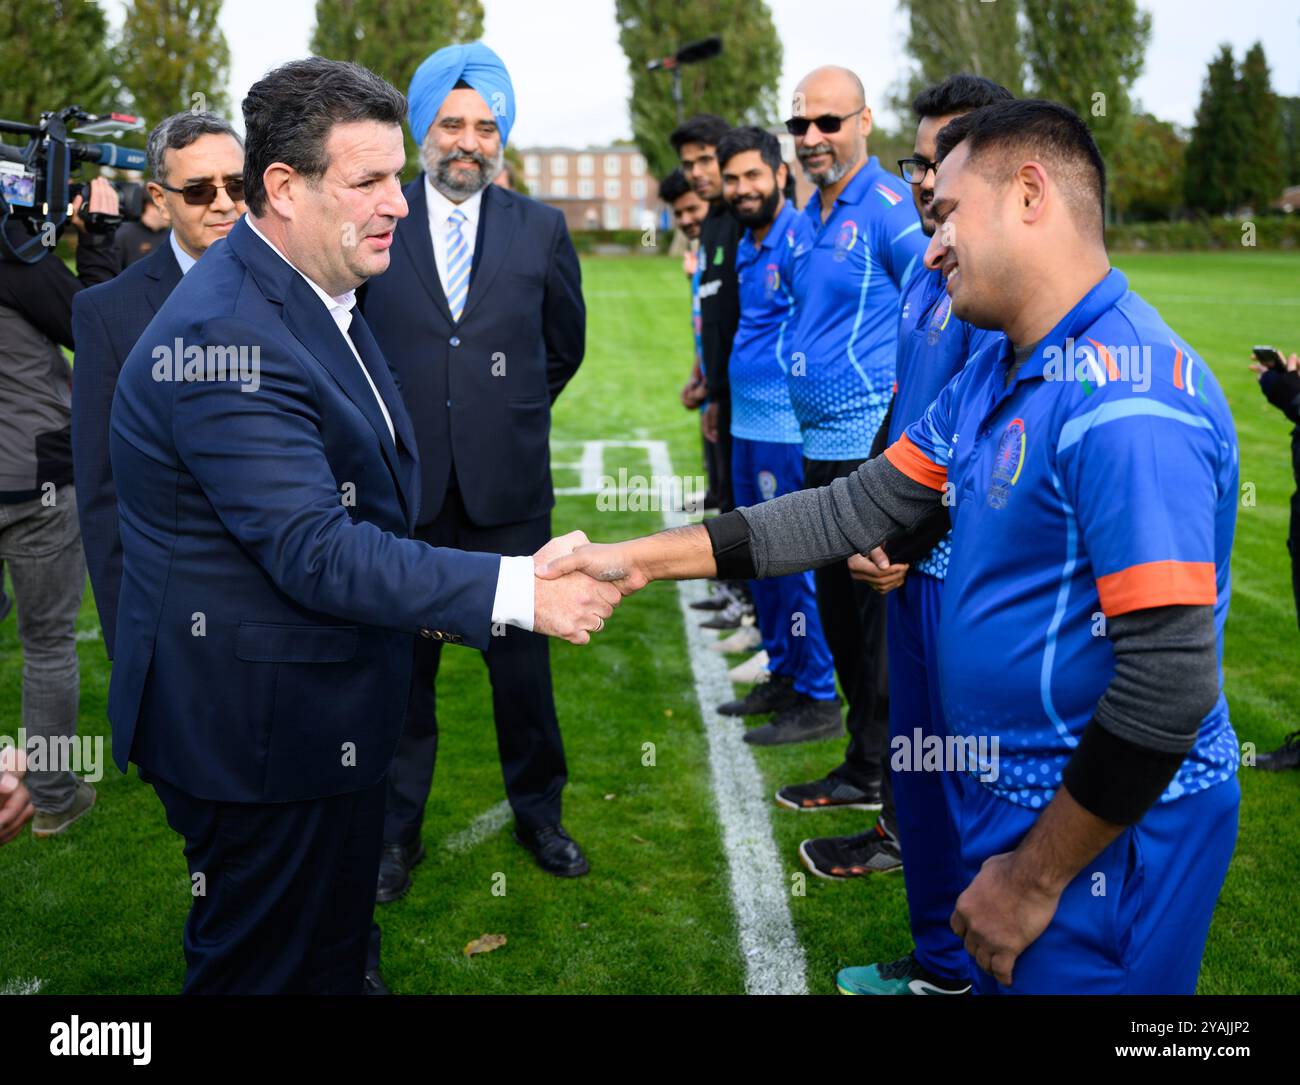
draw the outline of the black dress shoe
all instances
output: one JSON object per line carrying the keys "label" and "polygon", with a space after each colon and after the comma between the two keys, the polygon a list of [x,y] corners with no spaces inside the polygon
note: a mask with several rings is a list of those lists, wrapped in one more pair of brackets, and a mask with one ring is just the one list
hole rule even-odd
{"label": "black dress shoe", "polygon": [[370,969],[364,975],[362,994],[367,996],[374,995],[391,995],[391,992],[385,983],[378,969]]}
{"label": "black dress shoe", "polygon": [[536,830],[531,836],[526,836],[517,825],[514,832],[515,840],[532,853],[539,867],[548,873],[560,877],[578,877],[589,873],[589,864],[578,845],[559,824]]}
{"label": "black dress shoe", "polygon": [[378,875],[376,902],[382,904],[398,900],[408,892],[411,886],[410,869],[424,858],[425,854],[422,842],[418,840],[410,845],[384,843]]}

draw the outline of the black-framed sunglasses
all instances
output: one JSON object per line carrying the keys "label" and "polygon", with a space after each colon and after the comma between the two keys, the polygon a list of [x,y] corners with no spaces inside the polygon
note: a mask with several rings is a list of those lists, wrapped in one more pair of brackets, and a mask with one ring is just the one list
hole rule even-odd
{"label": "black-framed sunglasses", "polygon": [[789,118],[785,123],[788,132],[795,137],[803,137],[814,123],[822,134],[833,134],[839,131],[844,121],[860,115],[863,111],[859,110],[843,115],[826,114],[816,118],[798,117]]}
{"label": "black-framed sunglasses", "polygon": [[178,188],[162,182],[155,182],[166,191],[182,194],[185,203],[194,206],[206,206],[212,203],[218,189],[224,189],[231,200],[235,202],[243,201],[245,193],[245,184],[243,178],[228,178],[224,185],[217,185],[211,182],[202,182]]}
{"label": "black-framed sunglasses", "polygon": [[898,165],[902,178],[909,184],[918,185],[922,183],[927,173],[931,170],[937,171],[939,163],[916,156],[898,160]]}

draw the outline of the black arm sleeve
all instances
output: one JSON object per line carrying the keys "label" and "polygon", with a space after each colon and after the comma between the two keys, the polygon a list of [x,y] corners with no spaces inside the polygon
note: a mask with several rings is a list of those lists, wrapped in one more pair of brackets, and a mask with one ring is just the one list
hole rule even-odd
{"label": "black arm sleeve", "polygon": [[941,493],[911,480],[882,456],[866,461],[854,472],[820,488],[794,492],[706,522],[721,577],[772,577],[822,566],[857,553],[866,553],[886,540],[913,528],[917,522],[941,503]]}
{"label": "black arm sleeve", "polygon": [[1063,780],[1071,795],[1095,816],[1125,826],[1139,820],[1165,789],[1194,743],[1201,723],[1219,697],[1217,643],[1212,605],[1156,607],[1109,618],[1108,633],[1115,651],[1115,674],[1100,700],[1072,758],[1064,769]]}
{"label": "black arm sleeve", "polygon": [[1284,413],[1292,423],[1300,424],[1300,373],[1270,369],[1260,375],[1259,385],[1267,400]]}

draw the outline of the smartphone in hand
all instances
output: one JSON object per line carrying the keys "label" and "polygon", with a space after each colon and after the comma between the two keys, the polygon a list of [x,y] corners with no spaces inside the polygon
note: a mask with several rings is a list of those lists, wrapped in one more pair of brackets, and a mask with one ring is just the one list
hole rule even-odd
{"label": "smartphone in hand", "polygon": [[1286,363],[1281,353],[1271,346],[1257,346],[1253,348],[1252,354],[1255,360],[1272,369],[1286,369]]}

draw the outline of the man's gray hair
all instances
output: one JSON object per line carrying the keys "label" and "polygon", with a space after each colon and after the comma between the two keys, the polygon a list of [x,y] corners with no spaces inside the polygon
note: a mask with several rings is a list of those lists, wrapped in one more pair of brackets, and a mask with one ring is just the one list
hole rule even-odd
{"label": "man's gray hair", "polygon": [[166,182],[166,170],[164,157],[166,150],[180,150],[187,147],[205,134],[224,134],[232,137],[243,147],[243,142],[228,121],[212,113],[204,111],[185,111],[168,116],[152,129],[148,137],[146,153],[148,174],[154,180]]}

